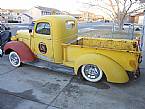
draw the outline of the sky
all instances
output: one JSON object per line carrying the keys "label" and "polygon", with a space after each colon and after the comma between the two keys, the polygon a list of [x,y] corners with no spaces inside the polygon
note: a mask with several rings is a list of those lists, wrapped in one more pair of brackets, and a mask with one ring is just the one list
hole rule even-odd
{"label": "sky", "polygon": [[[9,9],[29,9],[33,7],[34,6],[42,6],[51,8],[55,8],[60,10],[62,11],[66,11],[72,13],[77,14],[81,11],[87,11],[95,13],[97,15],[105,15],[106,12],[104,10],[94,7],[95,8],[86,6],[83,5],[84,2],[88,2],[90,1],[94,3],[97,1],[93,0],[0,0],[0,8]],[[101,0],[103,1],[107,2],[105,0]],[[99,2],[101,3],[103,2]]]}
{"label": "sky", "polygon": [[0,8],[9,9],[29,9],[33,7],[34,6],[42,6],[51,8],[55,8],[61,10],[61,11],[65,11],[75,14],[79,14],[81,10],[82,11],[88,11],[96,13],[98,15],[101,15],[102,12],[98,10],[97,9],[97,13],[96,10],[96,9],[89,8],[88,6],[84,6],[83,4],[84,2],[95,1],[93,0],[0,0]]}
{"label": "sky", "polygon": [[83,7],[81,1],[89,1],[87,0],[0,0],[0,8],[9,9],[29,9],[33,7],[34,6],[44,6],[52,8],[55,8],[61,10],[72,12],[77,12],[79,10],[83,10]]}

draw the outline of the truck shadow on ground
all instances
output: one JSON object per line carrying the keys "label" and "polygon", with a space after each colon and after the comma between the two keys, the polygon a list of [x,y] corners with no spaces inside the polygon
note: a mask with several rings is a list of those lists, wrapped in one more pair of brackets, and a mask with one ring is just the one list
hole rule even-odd
{"label": "truck shadow on ground", "polygon": [[[85,80],[75,75],[75,76],[70,74],[58,72],[51,70],[50,70],[46,68],[39,68],[35,66],[32,67],[35,67],[37,69],[42,69],[47,72],[49,72],[48,75],[52,75],[51,74],[62,76],[61,75],[63,76],[72,77],[71,83],[76,83],[80,85],[84,85],[92,87],[99,89],[109,89],[110,87],[108,83],[107,82],[105,77],[102,78],[102,80],[96,83],[93,83]],[[56,77],[56,81],[59,82],[64,81],[68,81],[66,80],[60,80],[60,79]],[[23,64],[23,67],[29,67],[32,65],[29,65]]]}
{"label": "truck shadow on ground", "polygon": [[99,89],[108,89],[111,87],[104,81],[107,81],[103,78],[100,82],[94,83],[90,82],[83,79],[81,79],[76,76],[74,76],[71,82],[73,83],[77,83],[81,85],[85,85],[93,87]]}
{"label": "truck shadow on ground", "polygon": [[8,95],[18,97],[23,99],[30,100],[36,102],[40,102],[33,94],[33,89],[24,91],[24,92],[19,93],[13,92],[7,91],[9,90],[1,89],[0,87],[0,93],[6,95]]}

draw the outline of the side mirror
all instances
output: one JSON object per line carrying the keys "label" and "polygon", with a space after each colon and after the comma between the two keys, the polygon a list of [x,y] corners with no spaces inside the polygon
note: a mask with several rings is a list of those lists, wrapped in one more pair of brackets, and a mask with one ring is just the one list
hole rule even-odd
{"label": "side mirror", "polygon": [[32,33],[32,29],[29,29],[29,33],[31,34]]}

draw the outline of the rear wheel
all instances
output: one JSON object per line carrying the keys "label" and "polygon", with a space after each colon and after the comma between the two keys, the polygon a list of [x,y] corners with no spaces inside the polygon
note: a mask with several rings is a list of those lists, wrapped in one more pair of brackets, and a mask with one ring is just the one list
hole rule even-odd
{"label": "rear wheel", "polygon": [[103,72],[100,68],[95,65],[89,64],[85,65],[84,64],[81,68],[81,73],[84,79],[85,79],[91,82],[97,82],[101,80],[103,76]]}
{"label": "rear wheel", "polygon": [[21,65],[21,61],[19,55],[15,52],[14,51],[10,53],[9,56],[9,60],[12,65],[12,66],[17,67],[19,67]]}

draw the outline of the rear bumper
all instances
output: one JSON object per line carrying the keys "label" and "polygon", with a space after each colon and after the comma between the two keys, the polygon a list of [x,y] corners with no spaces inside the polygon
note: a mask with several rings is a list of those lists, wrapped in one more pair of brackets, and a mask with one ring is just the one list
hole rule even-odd
{"label": "rear bumper", "polygon": [[134,72],[130,72],[128,71],[127,73],[130,80],[138,79],[140,76],[140,69],[139,68]]}

